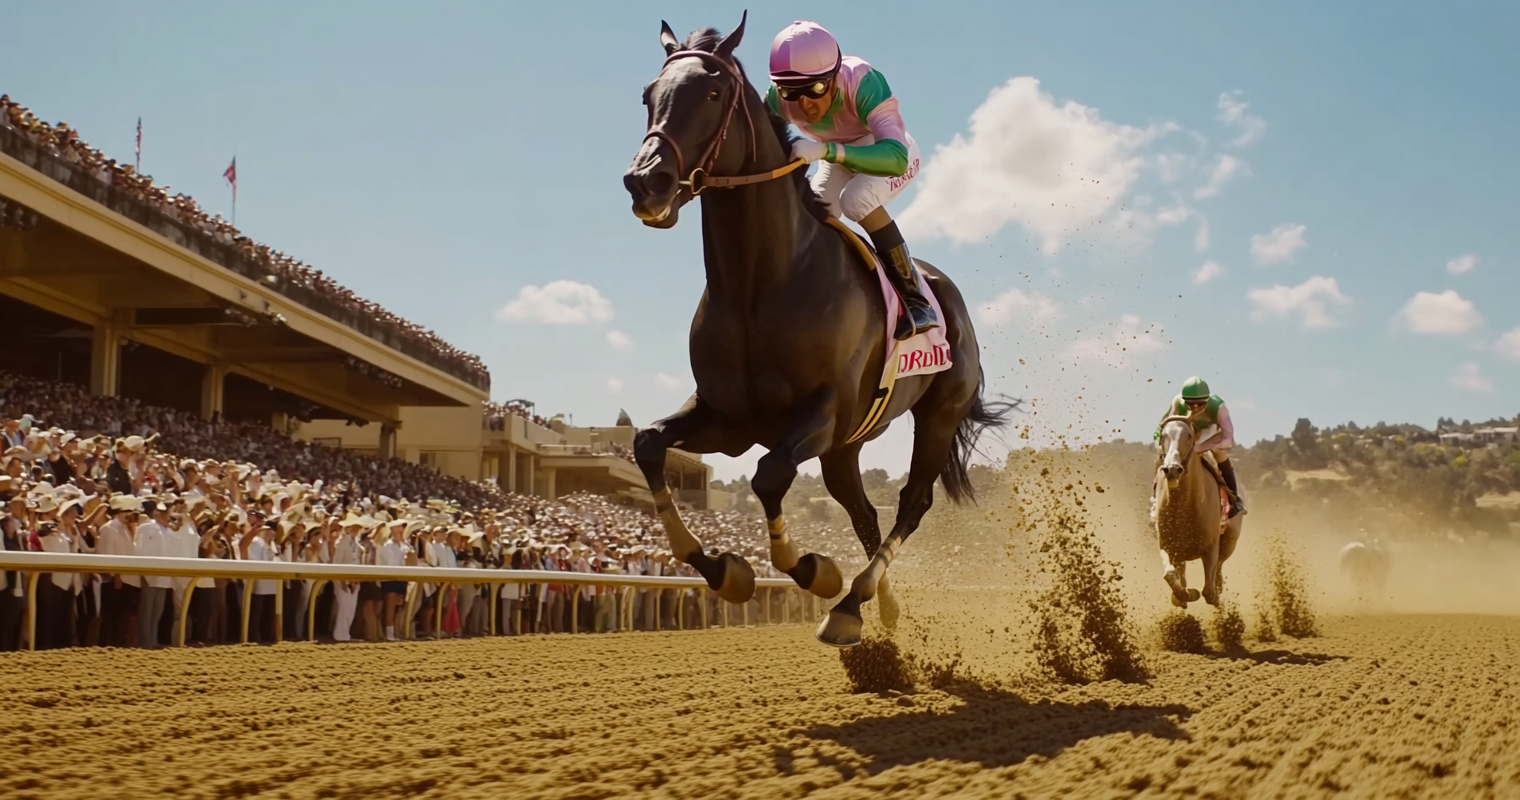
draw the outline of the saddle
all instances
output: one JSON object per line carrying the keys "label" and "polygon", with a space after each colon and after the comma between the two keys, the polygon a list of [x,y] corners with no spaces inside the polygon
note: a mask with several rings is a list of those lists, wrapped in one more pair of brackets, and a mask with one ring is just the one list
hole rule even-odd
{"label": "saddle", "polygon": [[[827,222],[838,231],[860,256],[866,268],[878,277],[886,312],[883,349],[888,355],[884,362],[883,374],[872,404],[860,426],[853,432],[847,443],[858,441],[873,430],[885,412],[897,379],[910,376],[931,374],[947,370],[952,366],[950,348],[942,325],[903,341],[896,341],[894,334],[898,318],[907,313],[907,309],[890,283],[876,253],[867,242],[837,218],[829,217]],[[920,283],[924,295],[940,319],[945,320],[942,308],[926,277],[920,274]]]}
{"label": "saddle", "polygon": [[1199,458],[1200,462],[1216,481],[1219,493],[1221,510],[1221,526],[1229,522],[1229,512],[1235,498],[1228,488],[1216,463],[1211,452],[1206,452]]}

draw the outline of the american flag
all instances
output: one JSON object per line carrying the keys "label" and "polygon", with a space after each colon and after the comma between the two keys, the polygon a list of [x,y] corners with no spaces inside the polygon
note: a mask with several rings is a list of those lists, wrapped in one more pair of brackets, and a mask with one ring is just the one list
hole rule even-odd
{"label": "american flag", "polygon": [[236,196],[237,186],[236,161],[234,157],[230,165],[224,172],[224,178],[231,184],[234,200]]}
{"label": "american flag", "polygon": [[142,145],[142,121],[140,116],[137,122],[136,134],[135,157],[135,171],[140,172]]}

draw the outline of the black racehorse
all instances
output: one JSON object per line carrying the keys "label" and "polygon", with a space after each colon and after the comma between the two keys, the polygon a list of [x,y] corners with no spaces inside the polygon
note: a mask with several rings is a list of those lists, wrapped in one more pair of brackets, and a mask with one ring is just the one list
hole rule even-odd
{"label": "black racehorse", "polygon": [[[771,563],[813,594],[831,599],[844,587],[840,569],[826,555],[802,554],[785,529],[781,505],[801,463],[819,457],[827,490],[846,510],[870,561],[817,630],[819,640],[843,648],[861,642],[861,604],[881,594],[881,619],[890,629],[898,615],[887,578],[890,562],[932,505],[936,477],[954,502],[975,498],[966,467],[982,430],[1004,424],[1010,405],[983,402],[979,346],[964,300],[951,280],[928,263],[918,262],[942,306],[953,366],[945,371],[899,379],[888,395],[887,407],[870,429],[855,437],[878,397],[886,354],[886,314],[877,278],[834,226],[791,156],[787,124],[769,111],[733,56],[744,32],[744,21],[726,37],[711,29],[693,32],[683,44],[663,22],[660,38],[666,57],[659,74],[644,90],[649,130],[624,177],[635,215],[651,228],[671,228],[684,205],[700,194],[707,285],[691,326],[689,350],[696,391],[677,412],[637,432],[634,448],[676,558],[692,565],[725,600],[745,603],[754,593],[754,570],[732,552],[711,556],[682,521],[664,477],[667,448],[738,456],[757,444],[767,448],[750,483],[769,520]],[[915,418],[913,452],[894,527],[883,543],[874,507],[863,490],[858,461],[862,445],[884,432],[893,419],[910,410]]]}

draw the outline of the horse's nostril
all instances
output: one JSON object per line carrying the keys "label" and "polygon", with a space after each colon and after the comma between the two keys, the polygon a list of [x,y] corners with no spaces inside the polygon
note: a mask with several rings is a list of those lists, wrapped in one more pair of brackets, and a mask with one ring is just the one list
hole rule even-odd
{"label": "horse's nostril", "polygon": [[645,187],[650,196],[662,196],[674,193],[677,179],[672,173],[661,171],[648,176],[645,181]]}

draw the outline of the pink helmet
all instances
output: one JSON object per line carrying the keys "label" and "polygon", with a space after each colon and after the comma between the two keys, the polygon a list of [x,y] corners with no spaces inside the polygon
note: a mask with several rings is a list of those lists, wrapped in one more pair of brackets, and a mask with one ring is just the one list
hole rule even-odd
{"label": "pink helmet", "polygon": [[841,51],[837,42],[830,32],[818,23],[809,21],[796,21],[778,33],[773,42],[770,55],[769,68],[771,80],[779,84],[803,82],[832,74],[840,67]]}

